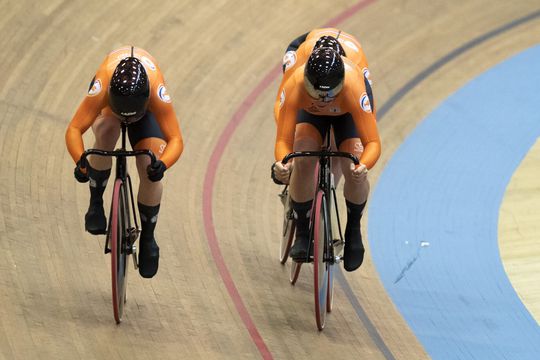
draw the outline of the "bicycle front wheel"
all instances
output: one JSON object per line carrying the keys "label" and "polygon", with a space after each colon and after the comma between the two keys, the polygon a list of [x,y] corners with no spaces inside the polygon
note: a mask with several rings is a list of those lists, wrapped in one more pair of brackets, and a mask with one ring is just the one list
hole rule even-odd
{"label": "bicycle front wheel", "polygon": [[122,319],[124,306],[126,299],[127,267],[129,259],[127,251],[127,236],[126,231],[128,212],[127,206],[126,189],[121,179],[116,179],[114,186],[113,193],[111,217],[109,233],[111,249],[111,269],[112,291],[113,312],[116,323],[120,323]]}
{"label": "bicycle front wheel", "polygon": [[329,272],[327,263],[325,259],[326,250],[329,239],[329,234],[328,229],[329,225],[326,198],[323,191],[319,190],[316,197],[314,206],[313,223],[312,227],[313,231],[314,249],[313,255],[314,269],[314,287],[315,309],[316,321],[318,329],[322,330],[325,325],[326,315],[327,309],[326,305],[328,298]]}

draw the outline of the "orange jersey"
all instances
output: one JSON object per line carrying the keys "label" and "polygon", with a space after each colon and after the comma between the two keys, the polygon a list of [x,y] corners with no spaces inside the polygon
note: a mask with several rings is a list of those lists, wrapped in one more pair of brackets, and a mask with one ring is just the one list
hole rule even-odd
{"label": "orange jersey", "polygon": [[[131,56],[131,47],[127,46],[115,50],[109,53],[97,71],[90,89],[77,110],[67,129],[65,137],[68,150],[76,163],[85,150],[82,136],[92,125],[100,113],[112,114],[108,101],[108,87],[113,73],[116,67],[122,59]],[[143,49],[134,48],[134,56],[141,61],[147,73],[150,86],[150,96],[148,111],[153,113],[165,138],[167,144],[161,159],[169,169],[178,159],[183,151],[183,142],[177,118],[169,96],[166,89],[163,76],[154,58]]]}
{"label": "orange jersey", "polygon": [[278,95],[275,102],[274,109],[275,119],[277,122],[279,106],[279,97],[284,85],[290,76],[295,72],[297,68],[304,65],[309,58],[318,39],[323,36],[332,36],[337,39],[345,51],[346,57],[354,63],[360,70],[365,77],[370,81],[370,74],[366,57],[360,44],[352,35],[334,28],[313,29],[307,36],[306,39],[299,47],[296,51],[290,51],[286,53],[283,59],[283,64],[285,65],[285,69],[281,83],[278,91]]}
{"label": "orange jersey", "polygon": [[298,67],[285,83],[279,97],[276,141],[275,146],[275,161],[281,161],[285,155],[293,151],[293,147],[298,111],[302,109],[315,115],[335,116],[350,113],[352,117],[364,148],[360,162],[366,165],[368,169],[372,168],[380,156],[381,146],[375,116],[372,111],[370,101],[365,86],[364,81],[360,81],[363,77],[358,67],[347,58],[343,58],[345,69],[345,76],[343,88],[334,100],[328,103],[322,103],[310,97],[304,87],[304,66]]}

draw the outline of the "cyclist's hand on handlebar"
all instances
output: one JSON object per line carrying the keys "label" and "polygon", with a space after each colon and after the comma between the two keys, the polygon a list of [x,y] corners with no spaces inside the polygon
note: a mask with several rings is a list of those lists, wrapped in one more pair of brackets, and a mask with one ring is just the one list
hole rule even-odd
{"label": "cyclist's hand on handlebar", "polygon": [[274,181],[277,180],[281,183],[284,184],[288,184],[289,182],[290,175],[292,170],[292,162],[288,162],[287,164],[283,164],[282,162],[278,161],[273,164],[272,168],[272,172]]}
{"label": "cyclist's hand on handlebar", "polygon": [[83,183],[85,183],[89,181],[89,179],[87,167],[87,163],[85,160],[84,165],[80,159],[76,164],[76,166],[74,170],[74,176],[78,182]]}
{"label": "cyclist's hand on handlebar", "polygon": [[352,162],[350,168],[351,169],[351,173],[353,182],[357,183],[361,183],[365,181],[367,178],[368,170],[365,164],[360,163],[357,168]]}
{"label": "cyclist's hand on handlebar", "polygon": [[167,169],[166,165],[160,160],[157,160],[156,162],[150,165],[148,165],[147,170],[148,177],[152,182],[156,182],[161,180],[163,177],[164,173]]}

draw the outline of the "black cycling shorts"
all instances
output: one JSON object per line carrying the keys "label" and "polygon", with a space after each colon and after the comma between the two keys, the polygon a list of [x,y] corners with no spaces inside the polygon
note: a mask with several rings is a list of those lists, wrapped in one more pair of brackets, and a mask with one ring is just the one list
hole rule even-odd
{"label": "black cycling shorts", "polygon": [[318,115],[314,115],[302,109],[298,111],[297,118],[297,123],[308,123],[314,126],[319,132],[324,142],[326,138],[326,135],[330,128],[333,127],[336,144],[338,148],[343,141],[352,138],[358,138],[360,137],[351,114],[347,113],[338,116]]}
{"label": "black cycling shorts", "polygon": [[165,140],[165,138],[159,126],[155,117],[151,112],[147,112],[139,121],[129,124],[127,128],[129,140],[133,149],[142,139],[153,137],[158,138]]}

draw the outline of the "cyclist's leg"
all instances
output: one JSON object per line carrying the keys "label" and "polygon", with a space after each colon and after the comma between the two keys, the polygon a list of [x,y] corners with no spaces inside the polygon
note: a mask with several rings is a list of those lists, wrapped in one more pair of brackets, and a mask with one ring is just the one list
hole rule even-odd
{"label": "cyclist's leg", "polygon": [[[90,156],[88,169],[90,192],[91,195],[89,208],[85,217],[85,227],[87,231],[93,234],[105,234],[106,230],[106,219],[103,207],[103,195],[111,172],[112,160],[110,157]],[[111,114],[102,113],[97,118],[92,126],[92,130],[95,136],[95,140],[93,148],[104,150],[114,150],[117,141],[120,133],[119,121]]]}
{"label": "cyclist's leg", "polygon": [[[292,205],[296,222],[296,240],[291,250],[290,254],[293,259],[298,260],[307,258],[307,253],[309,245],[309,227],[310,211],[315,189],[315,182],[314,177],[317,160],[316,158],[307,157],[305,158],[295,158],[289,187],[290,191]],[[324,118],[310,114],[304,111],[300,111],[298,117],[295,135],[294,148],[295,151],[315,151],[320,150],[326,131],[328,131],[329,124],[325,124]]]}
{"label": "cyclist's leg", "polygon": [[[154,232],[157,222],[163,188],[161,181],[153,182],[148,179],[147,168],[150,164],[149,158],[145,156],[141,156],[136,159],[140,182],[138,194],[137,198],[142,230],[140,238],[139,261],[139,271],[141,275],[146,278],[150,278],[154,276],[158,270],[159,256],[159,248],[154,236]],[[147,113],[142,119],[128,127],[128,134],[133,148],[137,150],[146,149],[151,150],[159,159],[166,145],[163,135],[154,117],[151,113]]]}
{"label": "cyclist's leg", "polygon": [[[341,161],[340,163],[339,159],[336,159],[332,161],[332,166],[331,170],[334,175],[334,182],[336,189],[342,176]],[[331,140],[330,149],[332,151],[337,151],[338,149],[337,147],[334,133],[335,133],[333,126],[331,129],[330,142]]]}
{"label": "cyclist's leg", "polygon": [[[95,136],[95,140],[93,148],[108,151],[114,150],[115,147],[120,134],[120,122],[111,112],[104,109],[100,115],[96,119],[92,126],[92,130]],[[110,157],[96,156],[89,156],[89,162],[91,167],[99,171],[110,170],[112,166],[112,160]]]}
{"label": "cyclist's leg", "polygon": [[[340,161],[345,180],[344,189],[344,195],[346,200],[347,210],[347,224],[345,230],[344,268],[348,271],[352,271],[357,269],[362,264],[364,255],[364,248],[362,241],[360,222],[361,218],[368,196],[370,187],[367,178],[359,182],[353,179],[351,171],[351,162],[342,158]],[[334,122],[337,143],[340,151],[352,153],[359,158],[364,150],[352,118],[349,114],[345,114],[339,124]]]}

